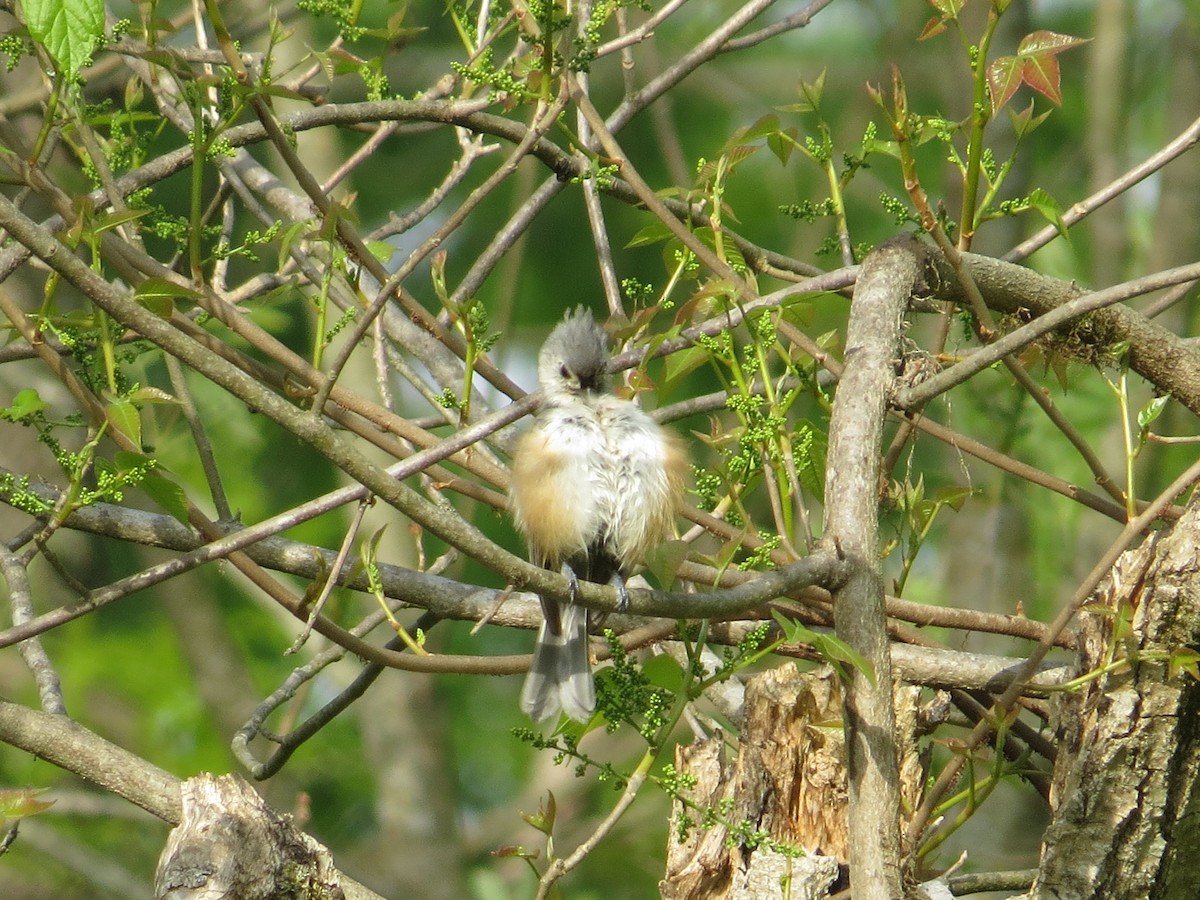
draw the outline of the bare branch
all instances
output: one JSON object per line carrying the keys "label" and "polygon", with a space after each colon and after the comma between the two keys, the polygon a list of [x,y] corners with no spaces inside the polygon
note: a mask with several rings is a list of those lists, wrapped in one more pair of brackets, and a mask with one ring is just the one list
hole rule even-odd
{"label": "bare branch", "polygon": [[850,563],[852,575],[833,593],[836,634],[862,657],[870,671],[852,670],[844,689],[844,715],[849,777],[849,854],[857,898],[888,900],[902,895],[898,812],[900,803],[896,728],[882,576],[879,563],[879,489],[881,442],[886,405],[895,375],[893,361],[899,350],[901,319],[910,296],[922,273],[920,245],[893,241],[878,248],[867,258],[856,285],[846,337],[846,358],[830,421],[824,542]]}

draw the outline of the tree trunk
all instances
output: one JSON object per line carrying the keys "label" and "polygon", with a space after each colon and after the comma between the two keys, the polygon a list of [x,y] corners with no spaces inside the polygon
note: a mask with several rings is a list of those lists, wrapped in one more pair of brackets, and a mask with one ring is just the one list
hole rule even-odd
{"label": "tree trunk", "polygon": [[[1194,863],[1200,847],[1197,782],[1200,771],[1200,689],[1195,678],[1195,650],[1200,644],[1200,499],[1196,499],[1171,531],[1157,535],[1135,551],[1123,555],[1084,618],[1080,671],[1093,672],[1110,662],[1125,659],[1128,664],[1088,682],[1080,694],[1065,701],[1053,797],[1057,807],[1044,839],[1039,878],[1028,896],[1034,900],[1054,898],[1194,898],[1200,895],[1200,869]],[[1180,670],[1181,665],[1191,665],[1191,675]]]}

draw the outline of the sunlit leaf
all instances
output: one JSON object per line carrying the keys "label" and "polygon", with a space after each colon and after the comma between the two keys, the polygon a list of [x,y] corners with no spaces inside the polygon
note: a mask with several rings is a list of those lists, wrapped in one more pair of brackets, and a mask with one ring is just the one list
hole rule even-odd
{"label": "sunlit leaf", "polygon": [[97,42],[104,36],[105,13],[103,0],[24,0],[22,5],[30,35],[43,45],[60,70],[70,79],[74,79],[82,68],[89,63]]}
{"label": "sunlit leaf", "polygon": [[1152,398],[1139,412],[1137,418],[1138,424],[1141,429],[1147,429],[1154,421],[1158,419],[1164,409],[1171,398],[1170,394]]}
{"label": "sunlit leaf", "polygon": [[44,794],[49,788],[2,788],[0,792],[0,822],[21,818],[43,812],[51,807],[57,801],[51,800],[47,801],[38,799],[39,795]]}
{"label": "sunlit leaf", "polygon": [[1084,44],[1088,40],[1041,29],[1024,37],[1018,47],[1018,56],[1023,62],[1021,75],[1024,82],[1059,106],[1062,102],[1061,77],[1057,55],[1067,49]]}
{"label": "sunlit leaf", "polygon": [[929,0],[930,4],[940,13],[942,17],[952,20],[956,19],[965,5],[966,0]]}
{"label": "sunlit leaf", "polygon": [[1039,30],[1029,34],[1022,39],[1018,46],[1018,55],[1029,57],[1049,53],[1058,53],[1068,49],[1088,43],[1090,39],[1077,37],[1044,30]]}

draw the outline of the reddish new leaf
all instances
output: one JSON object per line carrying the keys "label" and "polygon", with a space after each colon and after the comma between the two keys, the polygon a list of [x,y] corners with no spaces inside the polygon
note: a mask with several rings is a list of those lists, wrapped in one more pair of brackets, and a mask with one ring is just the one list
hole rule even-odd
{"label": "reddish new leaf", "polygon": [[918,37],[918,41],[924,41],[946,31],[948,26],[945,18],[935,16],[928,20]]}
{"label": "reddish new leaf", "polygon": [[1048,31],[1037,31],[1026,36],[1020,43],[1017,54],[1024,62],[1022,69],[1022,78],[1026,84],[1044,95],[1056,105],[1061,105],[1062,101],[1060,68],[1056,55],[1069,48],[1083,44],[1087,40]]}
{"label": "reddish new leaf", "polygon": [[1025,57],[1029,57],[1046,53],[1055,54],[1067,49],[1087,43],[1090,39],[1076,37],[1044,30],[1040,30],[1025,36],[1021,41],[1018,47],[1018,55]]}
{"label": "reddish new leaf", "polygon": [[1061,106],[1062,101],[1060,68],[1056,57],[1052,55],[1041,55],[1027,60],[1022,69],[1023,79],[1029,86],[1045,96],[1056,105]]}
{"label": "reddish new leaf", "polygon": [[957,18],[962,9],[965,4],[966,0],[929,0],[930,4],[940,13],[943,18],[952,20]]}
{"label": "reddish new leaf", "polygon": [[1023,79],[1023,61],[1015,56],[1006,56],[995,59],[989,66],[987,72],[989,92],[991,97],[993,115],[1003,108],[1019,87]]}

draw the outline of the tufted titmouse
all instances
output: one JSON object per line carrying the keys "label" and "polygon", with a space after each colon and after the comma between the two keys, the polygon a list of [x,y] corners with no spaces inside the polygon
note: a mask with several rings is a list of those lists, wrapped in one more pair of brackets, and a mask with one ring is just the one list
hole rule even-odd
{"label": "tufted titmouse", "polygon": [[[590,311],[580,306],[551,332],[538,357],[538,377],[543,396],[534,424],[520,440],[514,453],[511,496],[515,524],[526,538],[532,561],[550,570],[560,570],[575,584],[577,578],[614,586],[627,604],[624,580],[642,562],[644,554],[667,535],[682,494],[687,461],[680,438],[660,427],[633,401],[618,398],[609,391],[607,339]],[[543,614],[532,665],[521,694],[521,709],[538,722],[556,717],[561,709],[573,720],[587,722],[596,706],[589,661],[587,609],[542,597]]]}

